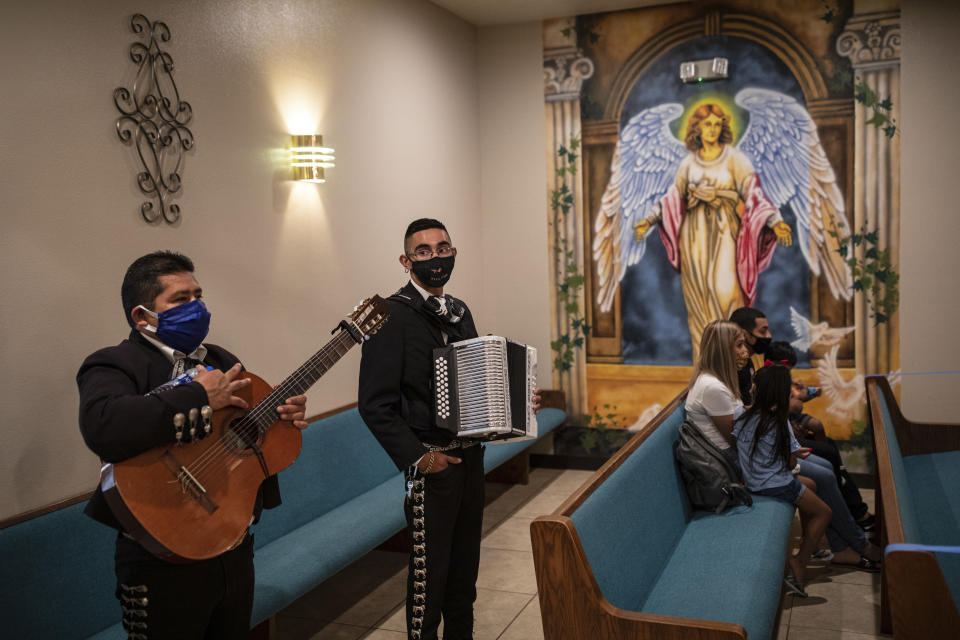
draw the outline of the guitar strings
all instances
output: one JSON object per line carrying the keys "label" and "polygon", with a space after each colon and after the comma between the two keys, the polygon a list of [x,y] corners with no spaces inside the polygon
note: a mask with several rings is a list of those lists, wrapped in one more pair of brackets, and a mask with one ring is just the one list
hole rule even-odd
{"label": "guitar strings", "polygon": [[[276,403],[285,399],[279,397],[290,392],[317,373],[318,364],[325,368],[301,391],[301,393],[323,375],[344,355],[348,352],[355,342],[347,344],[345,338],[353,339],[348,332],[343,331],[320,350],[275,389],[274,389],[248,413],[240,418],[232,428],[228,429],[242,443],[253,437],[257,431],[265,433],[267,428],[279,420],[279,416],[273,419],[267,427],[261,429],[257,422],[266,417],[280,405]],[[199,481],[201,476],[215,463],[232,455],[231,447],[228,443],[228,434],[225,433],[220,439],[188,465],[184,468]],[[339,346],[346,347],[341,354]],[[184,473],[180,472],[181,480]]]}
{"label": "guitar strings", "polygon": [[[257,422],[276,409],[274,405],[281,395],[286,395],[288,389],[292,389],[314,374],[319,364],[327,368],[315,379],[318,379],[348,351],[351,345],[341,354],[337,348],[337,342],[343,342],[341,333],[302,365],[286,380],[273,390],[248,413],[240,418],[231,430],[235,434],[243,441],[253,436],[256,431],[261,430]],[[186,468],[196,476],[204,471],[209,465],[230,452],[226,437],[221,437],[219,441],[202,454]],[[330,350],[336,350],[336,357],[331,357]],[[324,362],[324,358],[330,359],[329,364]],[[270,424],[280,420],[278,416]]]}
{"label": "guitar strings", "polygon": [[[254,435],[256,431],[266,432],[256,423],[271,411],[277,409],[274,405],[281,395],[286,395],[288,389],[292,389],[316,373],[316,364],[320,364],[327,368],[313,379],[318,379],[344,355],[352,345],[347,346],[342,354],[336,349],[338,340],[335,338],[310,359],[268,395],[247,414],[238,421],[230,431],[239,436],[241,442]],[[185,468],[197,479],[214,463],[233,454],[225,436],[221,437],[217,442]],[[331,357],[329,352],[332,348],[338,353],[336,358]],[[326,356],[330,361],[329,365],[323,361]],[[270,421],[271,425],[280,418]]]}

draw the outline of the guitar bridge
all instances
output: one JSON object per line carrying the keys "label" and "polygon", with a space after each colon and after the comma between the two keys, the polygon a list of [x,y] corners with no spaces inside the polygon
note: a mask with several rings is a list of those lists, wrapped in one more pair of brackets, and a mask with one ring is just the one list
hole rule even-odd
{"label": "guitar bridge", "polygon": [[219,507],[210,497],[203,485],[182,465],[172,456],[168,453],[164,457],[165,464],[176,477],[179,482],[182,492],[197,501],[207,512],[211,514],[216,511]]}

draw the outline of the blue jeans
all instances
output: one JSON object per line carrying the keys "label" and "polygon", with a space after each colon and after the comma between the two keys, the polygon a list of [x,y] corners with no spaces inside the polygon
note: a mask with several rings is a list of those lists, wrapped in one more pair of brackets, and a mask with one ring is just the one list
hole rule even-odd
{"label": "blue jeans", "polygon": [[868,544],[865,532],[858,526],[847,506],[839,489],[832,465],[829,461],[814,455],[800,459],[800,474],[813,480],[817,484],[816,495],[832,509],[832,517],[826,533],[831,552],[839,552],[849,547],[858,552],[864,551]]}

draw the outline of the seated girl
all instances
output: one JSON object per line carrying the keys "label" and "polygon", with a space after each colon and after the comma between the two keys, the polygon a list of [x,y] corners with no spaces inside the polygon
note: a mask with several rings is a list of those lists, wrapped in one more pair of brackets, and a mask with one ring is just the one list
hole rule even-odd
{"label": "seated girl", "polygon": [[[859,527],[868,532],[874,528],[875,520],[862,498],[854,480],[845,469],[840,452],[835,442],[826,436],[821,422],[803,411],[802,403],[819,395],[819,388],[809,387],[801,382],[795,380],[792,385],[791,405],[790,421],[799,444],[803,447],[811,449],[812,454],[830,462],[839,490],[848,509]],[[792,370],[797,360],[796,352],[788,342],[773,341],[767,351],[767,358],[774,363],[782,363]],[[847,564],[859,564],[859,557],[855,561]],[[795,405],[797,399],[803,402]]]}
{"label": "seated girl", "polygon": [[793,504],[798,508],[803,524],[803,536],[798,553],[788,557],[789,572],[784,582],[790,591],[803,597],[807,595],[804,589],[805,568],[817,543],[826,530],[831,518],[831,509],[815,494],[816,484],[806,476],[795,477],[791,471],[796,465],[798,457],[810,454],[796,442],[789,421],[791,385],[790,371],[784,366],[775,365],[762,368],[754,376],[754,403],[736,422],[733,429],[744,484],[752,493],[767,496]]}

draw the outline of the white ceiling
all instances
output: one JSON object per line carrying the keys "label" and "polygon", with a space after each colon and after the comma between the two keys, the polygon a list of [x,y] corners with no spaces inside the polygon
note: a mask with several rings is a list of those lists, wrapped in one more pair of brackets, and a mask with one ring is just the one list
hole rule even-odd
{"label": "white ceiling", "polygon": [[444,8],[474,25],[481,26],[537,21],[549,18],[570,16],[674,3],[682,0],[429,0],[435,4]]}

